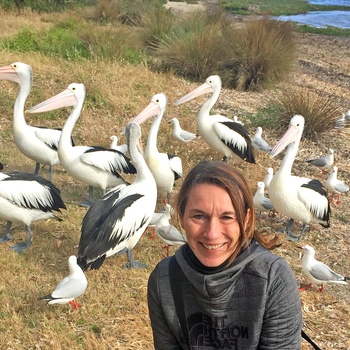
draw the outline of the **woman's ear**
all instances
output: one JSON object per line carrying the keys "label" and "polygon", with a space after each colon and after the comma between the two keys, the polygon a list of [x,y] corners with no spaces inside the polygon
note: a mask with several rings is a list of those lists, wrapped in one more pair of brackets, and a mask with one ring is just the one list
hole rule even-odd
{"label": "woman's ear", "polygon": [[246,216],[244,222],[244,229],[246,230],[248,223],[251,217],[251,212],[250,208],[248,208]]}

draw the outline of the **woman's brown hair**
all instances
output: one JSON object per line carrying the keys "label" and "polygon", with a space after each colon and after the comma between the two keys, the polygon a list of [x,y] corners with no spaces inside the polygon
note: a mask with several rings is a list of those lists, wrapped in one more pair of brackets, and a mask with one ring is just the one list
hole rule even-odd
{"label": "woman's brown hair", "polygon": [[[276,248],[275,239],[269,242],[262,238],[259,233],[255,230],[255,210],[252,195],[247,182],[242,172],[231,164],[221,161],[203,161],[192,168],[185,178],[176,199],[175,206],[180,222],[183,217],[187,203],[189,194],[192,188],[199,184],[211,184],[216,185],[222,188],[227,192],[231,199],[236,215],[241,234],[238,241],[236,250],[231,257],[230,262],[233,261],[242,247],[247,247],[251,241],[253,237],[262,245],[269,249]],[[248,220],[245,219],[249,213]]]}

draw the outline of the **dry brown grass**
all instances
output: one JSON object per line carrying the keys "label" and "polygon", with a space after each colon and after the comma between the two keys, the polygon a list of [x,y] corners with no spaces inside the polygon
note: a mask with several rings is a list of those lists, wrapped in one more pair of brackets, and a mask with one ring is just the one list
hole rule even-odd
{"label": "dry brown grass", "polygon": [[[13,253],[6,244],[0,245],[0,263],[2,267],[2,282],[0,286],[0,349],[36,349],[152,349],[152,338],[146,303],[146,289],[149,273],[164,254],[163,245],[157,237],[153,242],[145,235],[134,250],[135,257],[148,264],[149,270],[126,271],[122,266],[127,259],[123,256],[115,256],[107,259],[100,270],[86,272],[89,283],[86,293],[77,300],[83,305],[76,312],[67,305],[51,307],[36,299],[52,290],[67,272],[68,255],[76,254],[80,233],[81,221],[87,209],[79,208],[76,203],[87,196],[87,186],[68,176],[61,166],[56,166],[53,181],[60,188],[68,209],[63,215],[63,222],[50,220],[33,223],[33,246],[22,254]],[[152,95],[164,91],[170,100],[159,135],[159,150],[180,154],[183,160],[184,173],[198,161],[210,158],[217,159],[222,157],[211,150],[200,138],[185,148],[170,137],[171,126],[165,122],[173,117],[178,117],[183,128],[195,131],[195,117],[202,99],[176,108],[173,102],[196,86],[179,79],[170,74],[157,74],[144,67],[121,66],[115,63],[80,62],[70,63],[33,54],[17,54],[2,52],[0,67],[15,61],[22,61],[32,65],[34,73],[34,87],[26,105],[30,106],[65,89],[71,82],[84,82],[87,87],[87,99],[83,113],[74,130],[74,136],[78,144],[109,145],[108,137],[113,134],[119,135],[124,125],[148,104]],[[349,286],[328,285],[324,293],[320,293],[314,288],[301,293],[305,331],[324,349],[338,349],[345,350],[350,348],[350,299]],[[331,266],[340,273],[350,274],[348,235],[350,198],[343,195],[341,207],[332,206],[331,229],[325,229],[317,225],[311,225],[311,231],[306,234],[302,244],[309,244],[315,247],[318,258]],[[305,160],[324,153],[330,147],[334,149],[340,178],[350,184],[350,128],[325,133],[317,143],[303,140],[293,169],[296,174],[322,179],[320,172],[306,165]],[[7,165],[6,171],[14,170],[32,172],[35,163],[21,155],[12,141],[12,105],[19,88],[13,83],[0,81],[1,101],[0,131],[1,161]],[[256,129],[244,115],[255,111],[267,101],[266,97],[274,92],[240,92],[224,89],[214,111],[230,116],[238,114],[252,134]],[[339,69],[349,76],[350,58],[338,52],[347,52],[346,40],[333,42],[324,37],[324,50],[328,45],[329,51],[324,51],[317,63]],[[259,153],[257,166],[243,163],[237,165],[244,171],[254,192],[256,182],[262,179],[268,165],[277,170],[281,159],[273,160]],[[300,284],[308,283],[302,272],[299,251],[295,245],[281,237],[282,246],[275,251],[290,263]],[[339,80],[319,83],[320,76],[300,67],[296,69],[294,82],[332,90]],[[320,41],[308,40],[303,35],[300,39],[300,57],[316,58]],[[27,116],[27,123],[61,126],[67,117],[69,110],[62,110],[54,120],[44,120],[42,115]],[[273,219],[261,219],[257,224],[260,229],[271,232],[285,225],[285,219],[278,215]],[[16,242],[24,238],[24,226],[16,224],[12,231]],[[18,20],[17,15],[0,15],[2,23],[6,27]],[[22,19],[40,27],[42,17],[25,14]],[[273,144],[282,135],[269,129],[265,137]],[[346,96],[347,88],[338,85],[338,91],[343,92],[344,110],[349,109],[350,101]],[[149,124],[142,126],[145,141]],[[47,178],[49,172],[45,167],[41,174]],[[301,349],[311,349],[304,342]],[[328,54],[331,58],[330,62],[325,58]],[[2,230],[6,222],[1,222]]]}

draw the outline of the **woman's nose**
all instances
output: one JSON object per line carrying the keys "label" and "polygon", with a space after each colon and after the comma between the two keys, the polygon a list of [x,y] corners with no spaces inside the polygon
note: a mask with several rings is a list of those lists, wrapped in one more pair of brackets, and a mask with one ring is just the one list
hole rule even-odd
{"label": "woman's nose", "polygon": [[209,240],[215,240],[220,234],[220,225],[219,220],[214,219],[210,219],[209,221],[208,219],[207,225],[205,229],[204,236]]}

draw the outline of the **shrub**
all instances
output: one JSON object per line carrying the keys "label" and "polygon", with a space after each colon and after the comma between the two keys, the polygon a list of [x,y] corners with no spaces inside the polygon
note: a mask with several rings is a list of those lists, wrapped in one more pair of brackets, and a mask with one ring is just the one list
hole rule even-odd
{"label": "shrub", "polygon": [[267,87],[283,80],[292,70],[294,66],[296,55],[295,42],[293,36],[293,29],[292,25],[286,22],[274,21],[265,16],[262,20],[256,19],[249,22],[245,27],[225,32],[225,40],[227,49],[225,62],[221,68],[221,74],[225,85],[243,90],[253,90]]}
{"label": "shrub", "polygon": [[169,34],[165,35],[160,39],[159,44],[154,47],[154,56],[159,59],[158,68],[166,70],[172,70],[179,75],[201,81],[217,71],[218,64],[224,55],[225,47],[221,33],[221,23],[212,21],[211,17],[204,13],[195,13],[182,20],[174,26]]}
{"label": "shrub", "polygon": [[281,89],[281,94],[271,100],[271,104],[275,106],[276,110],[281,111],[278,117],[277,124],[285,128],[289,123],[292,115],[297,114],[302,115],[305,119],[304,137],[312,139],[316,139],[319,134],[333,129],[336,121],[340,117],[341,113],[338,101],[334,98],[332,94],[321,94],[316,91],[311,90],[307,88],[287,86]]}

